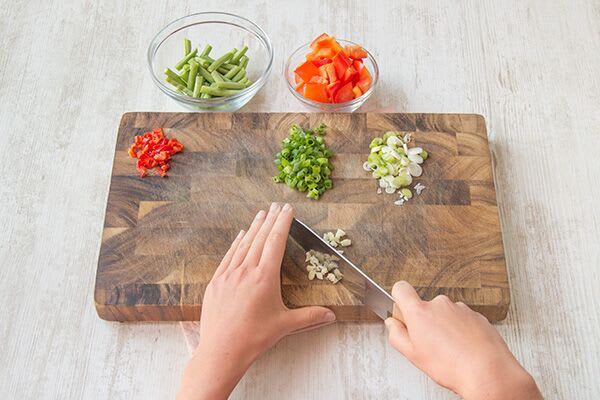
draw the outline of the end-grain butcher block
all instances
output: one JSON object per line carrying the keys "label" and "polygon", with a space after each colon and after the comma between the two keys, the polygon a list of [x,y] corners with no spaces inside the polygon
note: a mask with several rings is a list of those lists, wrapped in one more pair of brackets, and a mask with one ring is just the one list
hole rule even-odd
{"label": "end-grain butcher block", "polygon": [[[222,256],[239,230],[248,226],[257,211],[275,201],[293,203],[298,217],[321,233],[342,228],[353,241],[345,254],[389,291],[397,280],[406,280],[415,286],[422,298],[429,299],[444,293],[455,301],[462,301],[494,321],[505,318],[509,303],[509,288],[485,123],[481,116],[458,114],[328,114],[271,113],[205,114],[197,113],[128,113],[123,116],[119,129],[96,278],[95,301],[99,315],[106,320],[134,321],[198,320],[205,288]],[[321,122],[327,124],[326,143],[334,154],[333,188],[316,201],[271,180],[277,172],[273,159],[293,123],[313,128]],[[430,156],[423,165],[423,175],[417,180],[427,188],[402,206],[394,205],[395,195],[376,194],[377,182],[361,167],[368,156],[370,140],[389,130],[411,132],[415,144],[427,150]],[[307,280],[303,251],[290,239],[282,267],[282,294],[288,306],[321,305],[333,308],[339,320],[372,320],[377,318],[338,284]],[[173,157],[168,177],[150,176],[140,178],[127,151],[135,136],[157,127],[184,143],[185,149]]]}

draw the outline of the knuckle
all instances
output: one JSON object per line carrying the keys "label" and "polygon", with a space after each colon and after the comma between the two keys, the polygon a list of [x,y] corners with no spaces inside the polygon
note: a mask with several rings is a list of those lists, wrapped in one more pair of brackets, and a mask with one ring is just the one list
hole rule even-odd
{"label": "knuckle", "polygon": [[419,301],[417,302],[412,303],[407,307],[405,307],[406,312],[405,313],[405,318],[409,315],[413,318],[418,318],[426,314],[426,302]]}
{"label": "knuckle", "polygon": [[270,232],[272,233],[268,236],[267,241],[269,244],[273,244],[281,242],[283,239],[283,235],[279,232]]}
{"label": "knuckle", "polygon": [[443,304],[447,304],[452,303],[448,296],[441,294],[442,295],[438,295],[431,301],[433,302]]}
{"label": "knuckle", "polygon": [[482,314],[478,312],[474,312],[476,311],[473,312],[477,315],[477,317],[484,321],[489,323],[489,321],[487,317],[486,317]]}

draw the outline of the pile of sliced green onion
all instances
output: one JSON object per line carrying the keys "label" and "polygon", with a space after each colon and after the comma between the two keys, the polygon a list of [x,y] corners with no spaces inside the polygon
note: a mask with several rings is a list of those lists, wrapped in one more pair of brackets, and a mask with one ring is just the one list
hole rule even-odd
{"label": "pile of sliced green onion", "polygon": [[315,129],[304,129],[295,124],[291,126],[289,136],[282,141],[281,151],[276,154],[275,164],[278,168],[279,174],[273,177],[273,181],[277,183],[285,183],[291,188],[307,193],[306,197],[316,200],[328,189],[332,187],[330,176],[333,167],[329,160],[332,155],[331,151],[327,149],[323,136],[326,127],[323,123]]}
{"label": "pile of sliced green onion", "polygon": [[381,137],[375,137],[370,144],[370,153],[367,161],[363,164],[363,168],[367,171],[372,172],[372,176],[379,181],[379,193],[382,189],[390,195],[399,191],[404,198],[412,198],[412,192],[407,187],[412,183],[413,177],[419,177],[422,173],[421,163],[428,157],[428,153],[420,147],[407,147],[410,140],[410,133],[402,136],[400,132],[388,131]]}

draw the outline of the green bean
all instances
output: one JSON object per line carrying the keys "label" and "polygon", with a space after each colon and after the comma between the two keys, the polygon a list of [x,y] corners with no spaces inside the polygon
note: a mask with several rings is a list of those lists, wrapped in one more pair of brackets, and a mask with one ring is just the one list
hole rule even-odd
{"label": "green bean", "polygon": [[203,50],[201,54],[201,56],[208,56],[212,49],[212,46],[210,44],[206,44],[206,45]]}
{"label": "green bean", "polygon": [[207,68],[212,62],[208,60],[204,57],[195,57],[194,59],[197,63],[205,68]]}
{"label": "green bean", "polygon": [[166,81],[176,87],[177,91],[181,92],[189,96],[193,96],[193,92],[189,90],[185,86],[180,84],[176,81],[170,77],[168,77],[167,76]]}
{"label": "green bean", "polygon": [[[208,62],[210,66],[214,61],[214,59],[208,56],[200,56],[199,58],[204,62]],[[207,68],[207,66],[204,67]]]}
{"label": "green bean", "polygon": [[170,76],[165,77],[165,81],[169,83],[175,87],[176,89],[184,87],[179,81]]}
{"label": "green bean", "polygon": [[215,60],[208,68],[208,71],[211,72],[215,71],[216,69],[224,63],[230,60],[233,55],[231,51]]}
{"label": "green bean", "polygon": [[239,90],[227,89],[220,89],[216,87],[203,86],[200,90],[201,93],[205,93],[210,95],[212,96],[216,96],[220,97],[229,96],[236,94],[240,91]]}
{"label": "green bean", "polygon": [[239,64],[240,60],[241,57],[244,56],[248,49],[247,45],[246,47],[245,45],[244,47],[236,52],[232,58],[231,57],[230,63],[235,64]]}
{"label": "green bean", "polygon": [[236,89],[241,90],[239,89],[243,89],[247,86],[245,84],[237,82],[216,82],[216,87],[220,89]]}
{"label": "green bean", "polygon": [[235,66],[235,67],[229,70],[224,76],[225,78],[232,79],[241,69],[241,67],[239,66]]}
{"label": "green bean", "polygon": [[193,96],[193,92],[185,87],[183,87],[179,89],[179,91],[187,95],[188,96],[192,97]]}
{"label": "green bean", "polygon": [[198,72],[199,74],[204,77],[204,79],[210,83],[212,83],[214,82],[214,78],[212,76],[204,67],[200,66],[199,65]]}
{"label": "green bean", "polygon": [[193,90],[194,88],[197,75],[199,66],[199,64],[194,61],[190,61],[189,66],[190,64],[190,69],[188,78],[187,83],[187,87],[189,90]]}
{"label": "green bean", "polygon": [[206,98],[227,96],[232,95],[249,86],[251,82],[246,76],[246,68],[248,61],[246,54],[249,46],[243,46],[240,50],[233,48],[222,56],[213,58],[209,55],[213,49],[212,45],[206,44],[200,53],[199,48],[192,48],[192,43],[190,39],[184,37],[183,42],[184,57],[178,61],[173,69],[166,68],[164,72],[166,82],[174,86],[180,92],[196,98]]}
{"label": "green bean", "polygon": [[239,66],[243,68],[246,68],[248,64],[249,60],[249,58],[245,55],[240,58]]}
{"label": "green bean", "polygon": [[244,78],[245,78],[246,74],[246,70],[245,69],[241,69],[232,79],[232,81],[237,82]]}
{"label": "green bean", "polygon": [[166,68],[164,72],[164,74],[168,77],[166,78],[170,78],[175,81],[181,83],[179,84],[184,85],[188,82],[183,81],[178,74],[173,71],[169,68]]}
{"label": "green bean", "polygon": [[184,41],[184,57],[188,55],[191,51],[191,42],[189,39],[185,38]]}
{"label": "green bean", "polygon": [[204,77],[200,75],[199,74],[196,78],[193,93],[193,97],[197,97],[196,98],[200,97],[200,90],[203,85],[204,81]]}
{"label": "green bean", "polygon": [[182,70],[179,75],[185,82],[185,85],[183,86],[187,85],[187,81],[189,74],[189,68],[190,68],[189,64],[186,64],[182,69]]}
{"label": "green bean", "polygon": [[197,52],[197,49],[194,49],[189,53],[175,65],[175,67],[177,70],[181,70],[192,58],[196,56]]}
{"label": "green bean", "polygon": [[214,80],[214,82],[224,82],[224,80],[221,74],[216,71],[212,71],[211,74]]}

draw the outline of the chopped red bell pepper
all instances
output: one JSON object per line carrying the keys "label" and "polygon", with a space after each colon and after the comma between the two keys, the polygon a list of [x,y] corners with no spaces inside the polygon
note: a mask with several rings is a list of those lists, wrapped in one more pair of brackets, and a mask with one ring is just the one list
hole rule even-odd
{"label": "chopped red bell pepper", "polygon": [[330,37],[327,33],[323,33],[316,38],[313,41],[310,45],[310,46],[313,50],[317,50],[320,42]]}
{"label": "chopped red bell pepper", "polygon": [[338,90],[344,85],[341,81],[337,80],[337,81],[330,83],[327,87],[328,92],[331,98],[333,99]]}
{"label": "chopped red bell pepper", "polygon": [[324,33],[318,36],[310,45],[312,51],[306,55],[306,61],[299,66],[294,72],[295,84],[295,90],[306,98],[321,102],[332,102],[336,103],[349,101],[362,95],[372,86],[372,79],[363,61],[364,58],[368,57],[368,53],[359,45],[349,45],[343,48],[334,37]]}
{"label": "chopped red bell pepper", "polygon": [[337,103],[341,103],[353,100],[354,98],[353,87],[351,82],[348,82],[337,91],[334,97],[334,102]]}
{"label": "chopped red bell pepper", "polygon": [[351,82],[354,84],[358,81],[359,77],[359,73],[355,70],[353,66],[351,66],[347,68],[343,77],[342,80],[344,83]]}
{"label": "chopped red bell pepper", "polygon": [[304,88],[303,96],[307,98],[319,102],[330,102],[330,100],[327,91],[327,85],[320,83],[307,83]]}
{"label": "chopped red bell pepper", "polygon": [[362,61],[360,60],[354,60],[353,62],[353,66],[360,75],[361,72],[365,67]]}
{"label": "chopped red bell pepper", "polygon": [[315,66],[320,67],[326,64],[328,64],[332,62],[331,58],[325,58],[319,59],[312,61]]}
{"label": "chopped red bell pepper", "polygon": [[352,66],[352,62],[343,51],[339,51],[332,60],[335,68],[337,77],[342,80],[346,71],[351,64]]}
{"label": "chopped red bell pepper", "polygon": [[310,61],[306,61],[301,65],[294,71],[303,81],[308,82],[309,82],[311,78],[319,73],[318,68]]}
{"label": "chopped red bell pepper", "polygon": [[356,84],[361,90],[364,93],[369,89],[372,83],[372,79],[370,74],[366,68],[363,68],[360,73],[360,78]]}
{"label": "chopped red bell pepper", "polygon": [[309,81],[308,83],[314,83],[327,84],[328,82],[327,78],[320,75],[316,75],[318,76],[313,76]]}
{"label": "chopped red bell pepper", "polygon": [[351,58],[356,60],[359,59],[367,58],[367,54],[365,50],[361,47],[357,45],[346,45],[345,50],[346,54]]}
{"label": "chopped red bell pepper", "polygon": [[316,52],[324,48],[333,50],[333,54],[335,54],[344,48],[340,45],[334,37],[324,33],[318,37],[311,43],[310,47]]}
{"label": "chopped red bell pepper", "polygon": [[335,82],[339,80],[336,73],[335,68],[333,64],[327,64],[322,67],[326,74],[327,78],[331,83]]}
{"label": "chopped red bell pepper", "polygon": [[173,138],[169,139],[165,137],[162,128],[156,128],[151,131],[147,132],[142,135],[135,136],[133,144],[127,152],[132,158],[137,158],[136,169],[142,177],[146,176],[148,170],[158,166],[157,171],[159,175],[165,177],[167,171],[170,167],[169,163],[171,155],[182,151],[184,147],[178,140]]}

